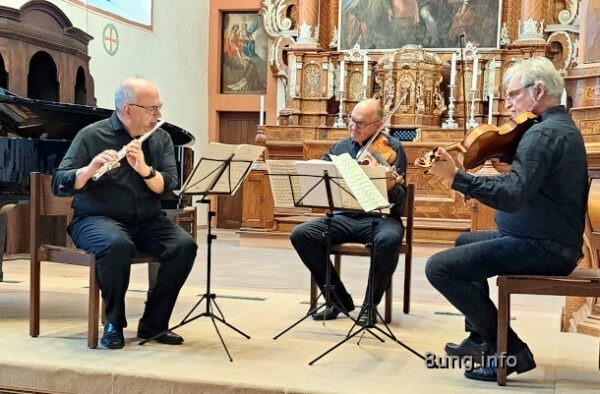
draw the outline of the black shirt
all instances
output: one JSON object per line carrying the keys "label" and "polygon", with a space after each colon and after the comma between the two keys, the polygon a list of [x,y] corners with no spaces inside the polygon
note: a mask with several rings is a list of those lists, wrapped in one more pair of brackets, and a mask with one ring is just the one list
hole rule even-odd
{"label": "black shirt", "polygon": [[463,171],[458,172],[451,187],[497,210],[495,218],[500,233],[516,237],[548,240],[576,248],[581,249],[583,241],[582,235],[584,230],[588,188],[586,153],[582,136],[562,105],[547,109],[541,116],[541,122],[536,124],[526,131],[519,143],[510,172],[494,176],[474,176]]}
{"label": "black shirt", "polygon": [[[53,178],[52,187],[55,194],[59,196],[74,196],[73,205],[75,216],[106,216],[124,223],[130,224],[146,220],[161,214],[160,196],[149,189],[142,177],[130,166],[126,159],[120,161],[121,166],[107,172],[95,182],[91,178],[81,190],[74,190],[76,170],[88,165],[95,156],[104,150],[111,149],[118,151],[133,139],[123,127],[115,112],[111,117],[85,127],[77,134]],[[178,187],[178,178],[173,146],[169,133],[158,128],[142,145],[146,163],[151,166],[163,176],[165,187],[165,193],[174,190]]]}

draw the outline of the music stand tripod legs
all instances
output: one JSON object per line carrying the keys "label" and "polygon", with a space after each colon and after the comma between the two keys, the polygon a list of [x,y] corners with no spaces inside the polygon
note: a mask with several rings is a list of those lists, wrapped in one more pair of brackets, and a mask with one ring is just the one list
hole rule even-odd
{"label": "music stand tripod legs", "polygon": [[[325,257],[326,270],[325,283],[321,291],[315,300],[310,306],[306,314],[298,320],[278,334],[273,339],[275,340],[290,330],[313,314],[324,308],[335,307],[348,317],[350,317],[348,311],[343,307],[338,295],[335,291],[335,286],[331,284],[331,264],[329,260],[329,256],[331,245],[330,233],[331,229],[332,214],[330,209],[326,216],[327,230],[322,235],[326,240]],[[317,307],[321,295],[325,298],[325,303]],[[332,302],[332,294],[334,299]]]}
{"label": "music stand tripod legs", "polygon": [[[212,234],[211,228],[211,219],[217,214],[210,209],[210,199],[202,198],[199,202],[207,204],[208,208],[207,220],[208,224],[207,241],[207,264],[206,291],[199,300],[187,314],[180,323],[162,332],[139,343],[140,346],[157,338],[186,324],[203,317],[209,317],[225,350],[230,361],[234,361],[231,356],[216,323],[218,321],[235,331],[247,339],[251,339],[248,335],[226,321],[224,316],[216,301],[216,295],[211,292],[211,269],[212,241],[218,237]],[[206,301],[204,312],[191,316],[194,311],[200,306],[203,301]],[[218,315],[213,312],[213,304],[218,313]]]}
{"label": "music stand tripod legs", "polygon": [[[423,360],[426,358],[407,345],[402,342],[394,335],[385,321],[376,308],[373,302],[374,282],[374,271],[375,245],[374,240],[377,223],[375,215],[372,220],[371,235],[370,260],[369,279],[369,290],[364,305],[345,338],[310,362],[310,366],[346,342],[359,334],[363,334],[367,331],[382,342],[384,341],[371,331],[373,329],[377,331],[403,347]],[[357,330],[353,332],[361,318],[366,312],[368,324],[362,326]],[[377,326],[376,317],[384,324],[386,331]],[[358,343],[360,344],[361,336]]]}

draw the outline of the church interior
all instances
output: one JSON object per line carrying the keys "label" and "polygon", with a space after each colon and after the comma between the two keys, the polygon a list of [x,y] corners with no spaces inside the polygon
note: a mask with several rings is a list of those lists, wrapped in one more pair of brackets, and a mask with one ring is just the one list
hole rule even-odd
{"label": "church interior", "polygon": [[[599,37],[600,1],[588,0],[211,0],[197,2],[66,0],[0,0],[0,333],[0,393],[147,393],[230,392],[234,393],[483,392],[598,392],[600,385],[600,214],[597,210],[600,199],[600,49],[593,44]],[[583,249],[577,268],[588,275],[584,279],[569,277],[508,290],[508,323],[525,338],[536,356],[537,368],[526,374],[512,374],[497,383],[472,381],[462,377],[466,365],[449,364],[444,358],[444,344],[465,337],[463,315],[427,282],[424,267],[430,255],[452,248],[457,237],[468,231],[496,229],[493,209],[452,189],[447,180],[430,174],[415,163],[437,147],[450,147],[476,129],[501,129],[512,121],[503,79],[511,64],[537,56],[547,57],[565,80],[561,101],[582,135],[587,157],[589,187]],[[156,262],[133,265],[126,301],[130,326],[125,329],[125,349],[113,352],[97,344],[103,318],[94,271],[74,257],[63,264],[46,247],[73,248],[66,231],[71,202],[39,207],[46,190],[33,182],[32,172],[53,175],[79,129],[112,115],[115,89],[126,76],[145,77],[160,88],[164,129],[173,141],[180,185],[188,186],[212,159],[216,143],[232,145],[228,164],[241,148],[248,152],[234,187],[217,192],[173,195],[161,202],[166,214],[197,241],[198,250],[193,269],[179,296],[170,322],[186,341],[181,347],[139,342],[134,331],[157,271]],[[402,216],[406,230],[400,261],[378,312],[387,337],[370,330],[350,339],[354,321],[344,317],[326,322],[314,321],[307,312],[322,299],[289,239],[294,227],[326,215],[331,208],[299,204],[292,181],[272,175],[276,171],[288,171],[299,161],[318,159],[336,142],[347,137],[352,109],[367,97],[380,101],[385,119],[385,132],[401,141],[408,164],[404,178],[413,198]],[[369,266],[369,249],[335,248],[336,266],[352,294],[365,292]],[[498,173],[488,161],[472,166],[468,172],[486,176]],[[506,299],[495,277],[489,279],[491,297],[498,305]],[[440,361],[435,369],[427,362],[434,358]]]}

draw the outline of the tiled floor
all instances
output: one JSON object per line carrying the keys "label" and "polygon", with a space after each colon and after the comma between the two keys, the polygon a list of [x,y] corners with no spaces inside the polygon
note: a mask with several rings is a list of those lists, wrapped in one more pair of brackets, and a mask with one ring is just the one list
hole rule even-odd
{"label": "tiled floor", "polygon": [[[202,317],[176,330],[187,339],[183,346],[172,347],[156,344],[137,346],[135,329],[143,308],[144,292],[147,283],[145,267],[134,267],[127,304],[130,326],[126,331],[127,345],[123,350],[86,349],[86,315],[87,273],[84,268],[49,263],[43,264],[41,336],[37,339],[28,337],[28,260],[14,259],[5,262],[5,279],[0,288],[0,387],[17,387],[56,392],[138,392],[151,393],[178,392],[325,392],[329,393],[466,392],[532,392],[565,393],[600,392],[600,372],[598,368],[598,338],[559,332],[562,297],[513,296],[513,325],[535,354],[538,368],[526,374],[510,377],[508,387],[500,388],[494,383],[473,382],[465,379],[460,369],[428,369],[421,359],[391,340],[381,343],[366,333],[359,345],[354,338],[310,366],[309,362],[343,339],[351,326],[351,321],[345,318],[323,324],[306,319],[275,341],[271,338],[305,315],[308,307],[309,275],[293,251],[282,241],[279,248],[265,248],[274,242],[242,247],[236,233],[220,231],[213,245],[211,289],[227,321],[252,337],[249,341],[217,321],[217,326],[234,360],[231,364],[208,317]],[[445,341],[458,341],[464,336],[462,318],[426,281],[423,270],[427,256],[439,249],[433,246],[416,246],[413,272],[411,315],[402,315],[402,263],[395,274],[393,323],[389,327],[399,340],[420,354],[441,357]],[[173,325],[180,322],[206,290],[206,247],[200,231],[200,249],[195,267],[182,291],[171,321]],[[361,302],[366,283],[367,264],[365,258],[344,258],[343,277],[357,304]],[[190,316],[206,311],[203,302]]]}

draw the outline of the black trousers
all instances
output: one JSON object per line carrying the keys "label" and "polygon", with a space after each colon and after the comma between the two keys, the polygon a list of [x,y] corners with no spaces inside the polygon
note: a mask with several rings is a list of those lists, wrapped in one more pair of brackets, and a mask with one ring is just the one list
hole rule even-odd
{"label": "black trousers", "polygon": [[191,236],[164,216],[158,216],[151,219],[133,224],[124,224],[110,218],[101,216],[75,217],[67,228],[74,242],[78,247],[94,254],[96,261],[96,273],[104,302],[107,321],[119,327],[127,327],[124,301],[130,278],[130,259],[140,253],[154,257],[160,264],[156,285],[149,293],[142,319],[145,330],[152,332],[167,330],[170,317],[180,290],[187,278],[192,268],[198,247]]}
{"label": "black trousers", "polygon": [[[376,306],[380,302],[392,276],[397,266],[404,230],[401,222],[392,217],[373,216],[362,214],[335,214],[332,218],[330,235],[331,245],[348,242],[363,243],[370,243],[372,239],[372,222],[376,221],[374,240],[375,257],[373,263],[373,302]],[[319,287],[323,289],[326,277],[326,263],[331,266],[331,283],[334,287],[334,291],[342,304],[347,310],[352,310],[354,305],[352,298],[341,281],[339,276],[333,268],[330,257],[326,254],[327,230],[326,218],[321,218],[305,223],[295,227],[291,235],[291,241],[298,254],[303,262],[313,275]],[[365,300],[366,300],[370,290],[368,285]],[[334,297],[326,301],[336,301]]]}

